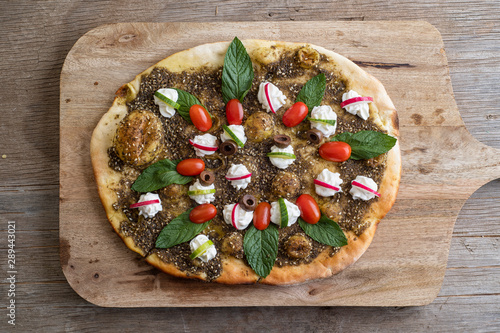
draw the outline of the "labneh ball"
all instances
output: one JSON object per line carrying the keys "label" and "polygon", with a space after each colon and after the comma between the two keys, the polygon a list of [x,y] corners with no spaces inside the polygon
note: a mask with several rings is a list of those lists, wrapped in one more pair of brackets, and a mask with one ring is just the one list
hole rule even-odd
{"label": "labneh ball", "polygon": [[273,133],[274,125],[274,121],[272,116],[264,112],[259,111],[249,116],[244,125],[245,129],[245,133],[248,139],[252,142],[258,143],[270,137]]}
{"label": "labneh ball", "polygon": [[149,111],[143,110],[134,110],[127,115],[122,121],[119,126],[114,141],[114,146],[118,157],[126,163],[133,166],[140,167],[147,165],[154,161],[164,147],[164,131],[160,120],[156,115]]}

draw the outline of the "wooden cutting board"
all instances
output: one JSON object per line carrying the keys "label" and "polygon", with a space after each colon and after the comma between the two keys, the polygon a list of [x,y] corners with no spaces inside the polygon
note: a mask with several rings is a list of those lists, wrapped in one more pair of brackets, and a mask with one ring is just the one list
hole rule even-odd
{"label": "wooden cutting board", "polygon": [[[243,23],[127,23],[102,26],[89,32],[79,39],[67,56],[61,75],[60,121],[60,254],[62,267],[67,280],[76,292],[90,302],[103,306],[128,307],[163,306],[211,307],[216,306],[314,306],[337,305],[360,306],[407,306],[429,304],[437,295],[443,281],[454,222],[464,202],[480,186],[500,176],[500,152],[476,141],[465,128],[454,100],[443,43],[439,32],[427,22],[248,22]],[[357,263],[332,278],[289,287],[277,287],[257,285],[229,286],[173,278],[148,265],[138,255],[127,249],[108,223],[97,194],[89,154],[91,131],[112,103],[115,91],[145,69],[172,53],[204,43],[231,40],[235,35],[241,39],[254,38],[313,43],[335,51],[351,59],[380,80],[385,86],[399,112],[403,169],[400,191],[396,203],[379,227],[372,245]]]}

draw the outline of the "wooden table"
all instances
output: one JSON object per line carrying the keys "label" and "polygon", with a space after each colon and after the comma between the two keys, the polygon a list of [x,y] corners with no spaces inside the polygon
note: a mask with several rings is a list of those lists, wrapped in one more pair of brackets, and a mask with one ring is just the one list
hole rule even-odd
{"label": "wooden table", "polygon": [[0,94],[2,103],[0,141],[0,248],[5,257],[0,262],[1,308],[0,331],[14,330],[7,322],[8,289],[7,240],[8,221],[14,221],[16,228],[16,329],[20,331],[208,331],[236,330],[241,331],[287,330],[292,331],[423,331],[500,331],[500,180],[493,181],[479,189],[465,204],[455,224],[446,274],[441,292],[434,302],[424,307],[387,308],[309,307],[175,308],[146,308],[126,309],[100,308],[85,301],[72,290],[61,271],[59,260],[58,205],[59,195],[59,75],[66,55],[78,38],[90,29],[106,23],[139,21],[160,22],[166,21],[315,20],[427,20],[441,32],[445,44],[456,101],[467,128],[479,141],[500,149],[500,96],[498,92],[500,69],[500,1],[447,3],[404,1],[362,3],[361,1],[339,2],[316,1],[198,2],[151,1],[148,5],[136,3],[41,1],[17,1],[0,3],[0,63],[2,87]]}

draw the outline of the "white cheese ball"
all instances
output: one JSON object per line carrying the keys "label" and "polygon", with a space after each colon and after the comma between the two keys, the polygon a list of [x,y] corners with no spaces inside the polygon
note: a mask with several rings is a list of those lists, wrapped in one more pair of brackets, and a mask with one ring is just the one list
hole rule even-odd
{"label": "white cheese ball", "polygon": [[[284,199],[285,204],[287,208],[288,218],[288,222],[287,226],[290,226],[294,224],[300,216],[300,210],[297,205],[296,205],[292,203],[286,199]],[[280,206],[278,201],[271,203],[271,222],[279,226],[281,225],[281,217]]]}
{"label": "white cheese ball", "polygon": [[[294,159],[275,157],[269,157],[272,164],[277,167],[281,169],[285,169],[292,164],[296,160]],[[291,144],[285,148],[279,148],[276,146],[272,146],[271,148],[271,152],[283,152],[287,153],[294,154],[293,148]]]}
{"label": "white cheese ball", "polygon": [[[206,243],[209,239],[206,235],[200,234],[191,240],[189,244],[190,246],[191,252],[192,252],[196,251],[199,247]],[[212,259],[217,255],[217,251],[214,245],[210,245],[202,254],[197,257],[205,263]]]}
{"label": "white cheese ball", "polygon": [[[174,108],[155,96],[154,97],[154,103],[159,106],[160,113],[165,117],[170,118],[174,115],[176,111],[175,108]],[[167,89],[159,89],[158,92],[174,102],[177,102],[178,98],[178,94],[177,90],[169,88]]]}

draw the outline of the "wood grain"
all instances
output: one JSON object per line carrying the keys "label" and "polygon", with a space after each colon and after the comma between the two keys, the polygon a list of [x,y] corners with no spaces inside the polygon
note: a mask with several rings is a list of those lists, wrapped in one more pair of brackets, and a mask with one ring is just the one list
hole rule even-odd
{"label": "wood grain", "polygon": [[[178,23],[146,24],[139,23],[108,25],[94,29],[82,37],[67,55],[61,76],[61,166],[60,219],[61,259],[64,273],[72,287],[85,299],[103,306],[176,306],[307,305],[368,305],[389,306],[421,305],[430,303],[438,294],[445,271],[453,224],[464,202],[477,188],[500,175],[500,159],[493,149],[477,142],[465,129],[455,104],[441,38],[437,30],[425,22],[353,22],[340,24],[332,22],[271,23],[258,22],[222,24],[215,23],[187,24]],[[352,267],[333,278],[286,288],[271,288],[267,286],[230,286],[211,285],[171,278],[150,267],[126,248],[105,223],[104,213],[95,210],[99,203],[88,156],[88,146],[92,129],[111,103],[112,92],[143,70],[171,53],[210,41],[230,40],[235,34],[242,38],[263,38],[292,41],[307,41],[332,49],[355,61],[383,82],[399,111],[404,172],[396,205],[380,226],[370,250]],[[480,155],[481,162],[467,158],[472,154]],[[88,89],[92,94],[79,94]],[[82,119],[82,109],[87,117]]]}
{"label": "wood grain", "polygon": [[[56,283],[31,285],[27,292],[30,296],[24,309],[31,314],[24,319],[17,328],[28,331],[37,326],[42,332],[50,332],[53,327],[61,327],[60,323],[64,323],[64,331],[73,332],[116,332],[116,327],[122,327],[125,332],[139,332],[149,325],[148,332],[186,332],[197,331],[201,332],[214,331],[261,332],[276,331],[305,332],[369,332],[376,328],[383,332],[422,332],[426,330],[437,332],[458,331],[456,332],[472,331],[495,332],[498,327],[498,303],[494,295],[479,295],[473,298],[461,297],[439,297],[431,304],[425,307],[401,307],[381,308],[359,307],[288,307],[194,308],[149,308],[145,309],[131,308],[98,308],[82,301],[77,296],[66,283]],[[41,321],[36,319],[46,317],[46,310],[32,300],[42,298],[48,295],[54,295],[55,302],[51,306],[51,321]],[[149,324],[146,319],[155,323]]]}
{"label": "wood grain", "polygon": [[[103,24],[119,22],[224,21],[263,21],[273,22],[315,20],[336,21],[425,20],[437,27],[443,37],[456,103],[468,130],[480,141],[500,149],[500,96],[497,92],[500,62],[498,13],[500,9],[500,1],[459,0],[447,1],[423,0],[357,1],[288,0],[240,2],[236,0],[214,1],[192,1],[150,0],[147,5],[136,1],[102,1],[20,0],[0,3],[0,72],[2,111],[0,115],[0,155],[8,155],[0,161],[0,238],[7,239],[3,221],[15,221],[20,234],[17,244],[25,257],[21,263],[17,298],[18,312],[16,331],[63,332],[169,331],[174,332],[243,330],[250,331],[264,331],[364,332],[369,331],[406,332],[500,332],[500,296],[485,288],[466,295],[459,292],[463,286],[471,282],[468,267],[482,267],[485,271],[498,265],[498,242],[491,241],[499,234],[500,179],[484,185],[467,200],[458,217],[453,234],[448,264],[458,272],[465,271],[452,281],[445,276],[443,288],[454,295],[440,296],[426,307],[382,308],[358,307],[285,307],[198,308],[189,309],[167,308],[120,309],[100,308],[88,303],[74,292],[61,272],[58,253],[59,149],[59,77],[64,60],[75,42],[88,31]],[[475,281],[488,283],[492,280],[486,274],[475,276]],[[0,331],[15,331],[5,321],[0,320]],[[6,270],[4,261],[0,261],[0,272]],[[5,283],[0,280],[0,288],[5,288]],[[29,266],[31,273],[22,273]]]}

